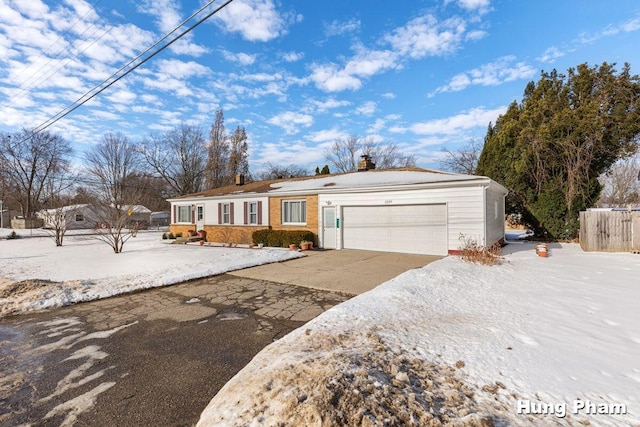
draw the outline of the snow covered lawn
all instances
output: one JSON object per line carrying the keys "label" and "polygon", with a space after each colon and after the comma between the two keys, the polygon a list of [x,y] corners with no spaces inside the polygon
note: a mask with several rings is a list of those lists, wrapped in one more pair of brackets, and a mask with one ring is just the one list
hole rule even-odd
{"label": "snow covered lawn", "polygon": [[[267,248],[257,250],[208,247],[193,245],[175,245],[161,239],[162,232],[141,232],[125,244],[123,253],[115,254],[107,244],[80,234],[66,236],[62,247],[56,247],[52,239],[48,237],[30,237],[13,240],[0,240],[0,317],[13,313],[61,306],[77,302],[97,299],[141,289],[168,285],[196,278],[219,274],[229,271],[257,265],[291,259],[303,255],[288,250]],[[21,230],[17,233],[26,236],[43,234],[42,230]],[[11,230],[1,229],[0,236],[7,236]]]}
{"label": "snow covered lawn", "polygon": [[454,256],[398,276],[375,289],[337,306],[263,350],[215,396],[201,416],[199,426],[396,425],[430,426],[443,424],[459,426],[595,425],[631,426],[640,422],[640,255],[626,254],[585,253],[575,244],[551,244],[549,258],[536,257],[533,244],[517,242],[507,247],[505,261],[499,266],[489,267],[465,263]]}

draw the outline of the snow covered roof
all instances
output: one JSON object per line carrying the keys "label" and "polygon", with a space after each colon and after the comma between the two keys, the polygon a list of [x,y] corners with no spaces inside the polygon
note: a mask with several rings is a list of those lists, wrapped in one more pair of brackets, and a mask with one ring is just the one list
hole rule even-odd
{"label": "snow covered roof", "polygon": [[402,168],[390,170],[375,170],[332,175],[317,176],[253,182],[242,185],[232,185],[208,190],[176,198],[176,199],[254,194],[259,193],[279,194],[293,192],[306,192],[313,193],[334,190],[360,189],[441,183],[451,182],[488,181],[487,177],[451,173],[417,168]]}

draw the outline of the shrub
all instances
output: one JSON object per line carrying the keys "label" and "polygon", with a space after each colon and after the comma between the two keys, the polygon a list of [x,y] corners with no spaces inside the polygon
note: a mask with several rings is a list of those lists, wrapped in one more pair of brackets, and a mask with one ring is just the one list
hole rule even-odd
{"label": "shrub", "polygon": [[175,234],[175,238],[182,237],[183,233],[181,232],[176,232]]}
{"label": "shrub", "polygon": [[252,237],[254,244],[261,244],[272,247],[287,247],[291,244],[298,244],[303,241],[314,241],[314,235],[312,232],[304,230],[271,230],[267,229],[265,230],[260,230],[253,232]]}
{"label": "shrub", "polygon": [[168,239],[168,233],[163,233],[162,235],[162,239],[164,240]]}
{"label": "shrub", "polygon": [[482,264],[485,265],[493,265],[498,264],[501,259],[502,248],[498,243],[488,247],[480,245],[473,237],[466,236],[461,233],[459,239],[461,243],[460,250],[460,255],[464,261]]}
{"label": "shrub", "polygon": [[19,239],[22,237],[15,232],[16,231],[12,231],[6,238],[8,240]]}

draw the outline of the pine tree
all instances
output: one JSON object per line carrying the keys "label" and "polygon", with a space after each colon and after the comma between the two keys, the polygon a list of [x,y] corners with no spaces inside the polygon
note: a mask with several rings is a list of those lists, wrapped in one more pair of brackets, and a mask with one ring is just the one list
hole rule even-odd
{"label": "pine tree", "polygon": [[513,102],[507,110],[487,132],[484,148],[479,160],[477,174],[489,176],[509,188],[508,209],[512,213],[521,213],[526,223],[538,233],[557,238],[570,238],[575,236],[579,228],[578,212],[594,205],[602,188],[597,178],[618,159],[627,157],[637,150],[640,133],[640,78],[630,75],[627,63],[619,74],[609,63],[591,68],[585,63],[569,70],[566,76],[553,71],[549,73],[543,72],[539,81],[527,84],[521,104]]}
{"label": "pine tree", "polygon": [[330,175],[329,165],[325,165],[320,172],[320,175]]}

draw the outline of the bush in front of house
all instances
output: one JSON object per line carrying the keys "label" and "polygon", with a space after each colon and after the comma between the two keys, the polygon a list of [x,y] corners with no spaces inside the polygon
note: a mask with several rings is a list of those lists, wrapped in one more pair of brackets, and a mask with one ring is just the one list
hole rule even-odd
{"label": "bush in front of house", "polygon": [[303,241],[314,241],[314,235],[312,232],[304,230],[272,230],[266,229],[264,230],[260,230],[253,232],[252,237],[254,244],[263,244],[264,246],[277,247],[287,247],[291,244],[299,245]]}

